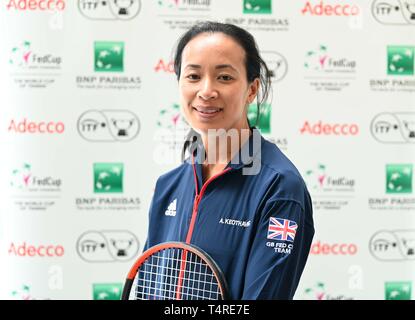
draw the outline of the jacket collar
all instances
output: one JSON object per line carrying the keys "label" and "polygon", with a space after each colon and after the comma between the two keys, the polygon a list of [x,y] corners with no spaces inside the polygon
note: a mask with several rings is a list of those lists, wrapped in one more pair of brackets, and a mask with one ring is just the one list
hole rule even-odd
{"label": "jacket collar", "polygon": [[[262,144],[264,139],[256,127],[250,127],[251,133],[248,139],[239,150],[225,168],[240,169],[244,167],[252,165],[255,158],[261,155],[261,150]],[[197,166],[201,165],[203,161],[202,155],[204,155],[205,151],[202,143],[198,144],[193,152],[193,156],[191,158],[189,162],[193,163]]]}
{"label": "jacket collar", "polygon": [[256,157],[260,156],[261,147],[262,145],[262,141],[263,137],[261,135],[259,131],[256,127],[250,127],[251,133],[248,139],[242,146],[238,152],[233,158],[227,165],[225,169],[229,167],[233,169],[240,169],[247,166],[251,165]]}

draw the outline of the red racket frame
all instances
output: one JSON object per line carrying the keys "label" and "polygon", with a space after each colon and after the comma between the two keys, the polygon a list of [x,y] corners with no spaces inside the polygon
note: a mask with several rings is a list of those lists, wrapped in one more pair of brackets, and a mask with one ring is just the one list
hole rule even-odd
{"label": "red racket frame", "polygon": [[[179,281],[178,287],[180,288],[183,273],[185,269],[187,252],[190,252],[196,255],[204,261],[208,265],[216,279],[221,295],[222,300],[229,300],[229,292],[226,280],[222,272],[214,260],[204,251],[196,246],[182,242],[164,242],[148,249],[138,258],[129,272],[123,289],[122,300],[129,300],[129,298],[134,279],[140,268],[149,257],[156,253],[166,249],[183,249],[182,258],[182,264],[181,262]],[[180,289],[179,289],[175,300],[181,300]]]}

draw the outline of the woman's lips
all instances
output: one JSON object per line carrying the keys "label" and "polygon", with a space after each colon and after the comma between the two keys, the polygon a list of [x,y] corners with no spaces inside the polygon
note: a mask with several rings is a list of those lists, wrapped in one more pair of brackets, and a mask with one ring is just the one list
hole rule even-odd
{"label": "woman's lips", "polygon": [[208,107],[196,106],[191,107],[196,111],[197,111],[197,114],[201,116],[203,118],[212,118],[214,117],[222,111],[224,109],[217,107]]}

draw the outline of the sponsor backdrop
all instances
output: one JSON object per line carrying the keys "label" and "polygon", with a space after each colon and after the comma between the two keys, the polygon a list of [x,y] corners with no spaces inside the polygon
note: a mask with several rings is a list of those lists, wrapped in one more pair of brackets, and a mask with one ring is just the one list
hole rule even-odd
{"label": "sponsor backdrop", "polygon": [[[173,72],[172,50],[179,35],[194,22],[209,19],[237,24],[252,32],[272,73],[273,99],[264,106],[259,127],[266,138],[278,145],[295,163],[306,181],[313,198],[316,232],[309,260],[295,297],[301,299],[415,299],[415,190],[414,186],[415,144],[415,2],[411,0],[226,0],[1,0],[0,11],[0,104],[1,171],[0,297],[4,299],[119,299],[124,279],[133,259],[141,252],[146,237],[148,209],[157,177],[180,164],[180,149],[188,126],[180,114],[177,83]],[[255,107],[248,117],[255,121]],[[165,213],[176,211],[173,203]]]}

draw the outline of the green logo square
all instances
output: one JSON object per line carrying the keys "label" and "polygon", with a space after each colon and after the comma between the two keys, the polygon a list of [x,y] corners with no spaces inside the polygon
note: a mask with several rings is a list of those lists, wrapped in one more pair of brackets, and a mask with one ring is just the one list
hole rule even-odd
{"label": "green logo square", "polygon": [[123,193],[123,163],[94,163],[94,193]]}
{"label": "green logo square", "polygon": [[243,7],[243,13],[248,14],[270,14],[272,13],[272,9],[271,4],[272,6],[272,0],[244,0]]}
{"label": "green logo square", "polygon": [[124,67],[123,63],[124,51],[124,42],[102,42],[98,41],[94,43],[94,66],[96,72],[123,72]]}
{"label": "green logo square", "polygon": [[260,128],[261,133],[268,134],[271,132],[271,105],[269,104],[263,104],[260,106],[259,121],[257,121],[257,105],[255,104],[251,104],[248,108],[248,113],[247,115],[249,123],[252,126],[256,126],[259,130]]}
{"label": "green logo square", "polygon": [[386,193],[412,193],[412,164],[390,164],[386,166]]}
{"label": "green logo square", "polygon": [[385,285],[385,300],[411,300],[411,295],[412,283],[410,282],[386,282]]}
{"label": "green logo square", "polygon": [[414,75],[414,57],[415,47],[405,46],[388,46],[387,49],[387,71],[388,75]]}
{"label": "green logo square", "polygon": [[123,284],[119,283],[114,283],[110,284],[93,284],[93,300],[121,300],[122,291],[123,287]]}

